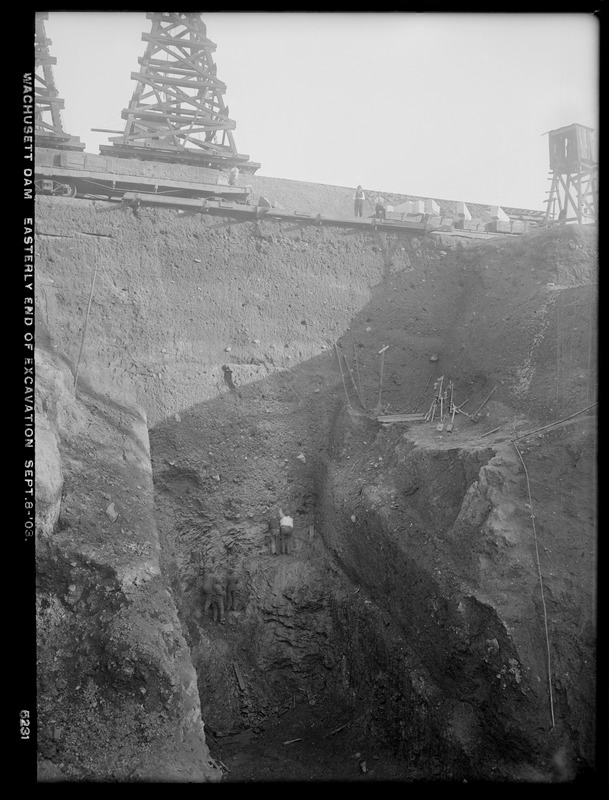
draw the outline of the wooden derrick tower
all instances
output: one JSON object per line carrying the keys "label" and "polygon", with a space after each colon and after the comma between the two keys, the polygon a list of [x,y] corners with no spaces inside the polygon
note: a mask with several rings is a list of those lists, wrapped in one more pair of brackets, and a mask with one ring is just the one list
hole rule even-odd
{"label": "wooden derrick tower", "polygon": [[594,157],[592,135],[594,129],[578,124],[573,124],[549,132],[549,146],[551,183],[545,216],[545,224],[565,224],[575,222],[582,224],[598,221],[598,163]]}
{"label": "wooden derrick tower", "polygon": [[79,137],[72,136],[64,132],[61,117],[61,111],[64,107],[64,101],[59,97],[54,81],[52,66],[56,64],[56,59],[50,55],[49,48],[52,42],[47,38],[43,20],[48,19],[48,12],[37,12],[35,20],[35,76],[34,84],[35,92],[34,96],[35,114],[35,146],[66,150],[84,150],[85,144],[80,142]]}
{"label": "wooden derrick tower", "polygon": [[122,135],[110,138],[111,145],[100,145],[100,153],[120,157],[187,163],[216,168],[237,166],[241,171],[253,173],[260,166],[237,152],[233,132],[236,126],[224,101],[226,86],[217,76],[213,56],[216,46],[207,36],[206,26],[198,13],[164,13],[151,12],[146,15],[152,22],[151,32],[142,34],[142,38],[147,44],[144,56],[138,59],[141,71],[130,74],[137,83],[128,108],[123,110],[121,117],[127,121]]}

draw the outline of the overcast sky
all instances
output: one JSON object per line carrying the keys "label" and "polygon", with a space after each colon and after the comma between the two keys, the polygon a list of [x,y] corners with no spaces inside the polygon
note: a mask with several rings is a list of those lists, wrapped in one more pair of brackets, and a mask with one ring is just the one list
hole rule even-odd
{"label": "overcast sky", "polygon": [[[542,209],[549,186],[547,131],[576,122],[597,128],[599,23],[588,13],[518,14],[439,14],[377,13],[373,14],[205,13],[208,35],[218,46],[214,55],[218,77],[228,85],[225,100],[236,123],[235,140],[239,152],[262,164],[259,175],[409,194],[490,204]],[[59,96],[64,99],[63,128],[86,143],[86,151],[95,153],[111,134],[92,133],[94,127],[122,130],[121,110],[127,107],[136,84],[130,77],[146,47],[140,36],[152,28],[143,12],[50,12],[45,25],[57,63],[53,70]]]}

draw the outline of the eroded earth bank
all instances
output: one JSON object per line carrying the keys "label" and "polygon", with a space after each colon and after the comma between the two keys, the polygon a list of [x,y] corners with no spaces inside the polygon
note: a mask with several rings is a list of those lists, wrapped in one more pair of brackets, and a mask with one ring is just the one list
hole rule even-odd
{"label": "eroded earth bank", "polygon": [[[466,244],[446,236],[415,237],[266,221],[254,223],[140,208],[135,212],[98,201],[39,197],[36,202],[36,363],[40,780],[171,781],[353,780],[566,781],[591,775],[595,769],[596,569],[596,231],[574,226]],[[456,398],[471,415],[493,391],[477,421],[458,413],[451,433],[428,422],[381,424],[376,415],[428,410],[439,377],[452,381]],[[202,572],[214,569],[224,582],[231,570],[239,579],[236,602],[221,621],[203,609]],[[295,519],[291,554],[272,554],[267,523],[281,508]]]}

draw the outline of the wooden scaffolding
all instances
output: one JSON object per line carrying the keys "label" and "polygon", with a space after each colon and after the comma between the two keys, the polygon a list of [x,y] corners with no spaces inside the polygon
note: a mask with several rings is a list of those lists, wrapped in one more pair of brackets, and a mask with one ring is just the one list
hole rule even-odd
{"label": "wooden scaffolding", "polygon": [[36,146],[65,150],[84,150],[85,144],[80,142],[79,137],[72,136],[64,131],[61,118],[61,111],[64,107],[64,102],[59,96],[55,85],[52,67],[57,63],[56,59],[50,55],[49,47],[53,43],[47,38],[44,23],[48,16],[48,12],[37,12],[35,18],[35,74],[34,78],[35,134],[35,140]]}
{"label": "wooden scaffolding", "polygon": [[215,168],[236,166],[244,172],[254,172],[261,164],[250,162],[248,156],[237,153],[233,132],[236,126],[224,101],[226,86],[217,76],[213,56],[216,46],[207,36],[206,26],[198,13],[182,13],[150,12],[145,16],[152,21],[151,32],[142,34],[142,38],[147,44],[144,56],[138,59],[140,70],[130,75],[137,83],[128,108],[120,115],[127,121],[121,136],[110,137],[111,145],[100,145],[100,153],[114,156],[186,163]]}
{"label": "wooden scaffolding", "polygon": [[548,199],[544,201],[547,205],[544,222],[548,225],[573,223],[584,224],[598,221],[598,164],[594,156],[592,137],[593,128],[578,124],[573,124],[549,132],[549,143],[551,187]]}

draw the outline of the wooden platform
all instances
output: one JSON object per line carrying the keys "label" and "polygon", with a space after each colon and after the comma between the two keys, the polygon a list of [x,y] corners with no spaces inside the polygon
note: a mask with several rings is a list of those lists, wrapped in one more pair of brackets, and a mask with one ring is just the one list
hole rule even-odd
{"label": "wooden platform", "polygon": [[[242,218],[266,219],[279,221],[288,220],[322,226],[326,225],[377,230],[398,230],[415,234],[427,233],[430,229],[423,223],[399,222],[387,223],[383,220],[333,216],[315,215],[295,211],[289,212],[264,206],[238,204],[228,201],[212,199],[195,199],[140,192],[125,192],[123,201],[145,205],[156,205],[177,208],[194,213],[222,214]],[[217,194],[225,194],[221,190],[227,187],[217,187]]]}
{"label": "wooden platform", "polygon": [[418,422],[425,421],[426,414],[413,413],[409,414],[399,414],[378,416],[377,420],[384,424],[389,424],[405,422]]}

